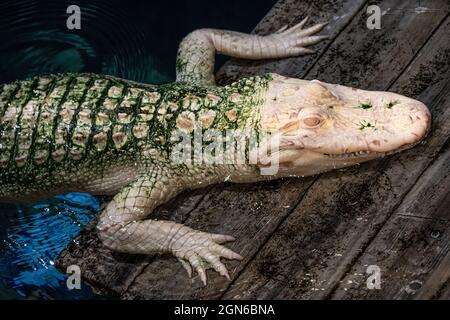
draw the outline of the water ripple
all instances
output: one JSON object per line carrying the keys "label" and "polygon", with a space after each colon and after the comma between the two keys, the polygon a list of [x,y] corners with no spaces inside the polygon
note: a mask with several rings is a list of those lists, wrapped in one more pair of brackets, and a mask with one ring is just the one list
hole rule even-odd
{"label": "water ripple", "polygon": [[100,203],[95,197],[81,193],[71,193],[59,196],[27,206],[14,206],[7,208],[1,208],[2,222],[0,226],[0,235],[2,235],[2,253],[0,257],[0,286],[12,288],[22,297],[47,298],[53,297],[62,298],[91,298],[95,296],[87,286],[82,286],[82,290],[69,291],[66,286],[66,276],[58,272],[54,266],[54,260],[63,249],[79,232],[80,228],[86,224],[98,212]]}
{"label": "water ripple", "polygon": [[65,72],[89,72],[109,74],[141,82],[154,83],[161,83],[171,81],[170,76],[160,69],[161,63],[156,57],[144,52],[143,46],[146,42],[147,33],[138,24],[133,23],[135,12],[124,10],[113,10],[112,2],[104,0],[81,4],[81,30],[67,30],[66,25],[66,9],[71,3],[67,1],[54,0],[44,3],[32,0],[3,2],[0,8],[0,62],[0,82],[8,82],[41,74]]}

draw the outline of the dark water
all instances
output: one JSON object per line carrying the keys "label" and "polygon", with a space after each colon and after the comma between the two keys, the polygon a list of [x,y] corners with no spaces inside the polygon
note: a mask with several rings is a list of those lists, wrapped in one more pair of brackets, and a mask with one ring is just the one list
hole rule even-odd
{"label": "dark water", "polygon": [[[173,81],[175,74],[175,58],[177,46],[182,37],[196,28],[210,27],[249,32],[274,4],[276,0],[245,1],[241,0],[135,1],[98,0],[94,1],[68,1],[0,0],[0,84],[37,75],[64,72],[88,72],[109,74],[137,81],[151,83],[161,83]],[[25,206],[0,206],[0,299],[88,299],[97,298],[86,284],[79,290],[68,290],[65,284],[66,276],[55,269],[54,261],[63,248],[78,234],[80,230],[99,211],[99,200],[87,194],[72,193]],[[67,7],[74,4],[81,8],[81,30],[68,30],[66,26]],[[225,60],[218,59],[219,64]]]}

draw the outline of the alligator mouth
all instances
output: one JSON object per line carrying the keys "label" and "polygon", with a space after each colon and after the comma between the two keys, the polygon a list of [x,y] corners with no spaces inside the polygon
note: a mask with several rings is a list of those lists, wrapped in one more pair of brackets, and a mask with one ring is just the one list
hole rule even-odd
{"label": "alligator mouth", "polygon": [[348,153],[334,154],[324,153],[322,154],[326,156],[329,158],[336,159],[340,159],[359,158],[375,156],[376,157],[381,157],[386,156],[406,150],[411,148],[415,146],[421,142],[422,140],[416,142],[404,145],[396,149],[387,152],[365,151],[360,151]]}
{"label": "alligator mouth", "polygon": [[381,156],[386,155],[386,153],[377,152],[369,151],[359,151],[355,152],[347,153],[336,154],[332,154],[324,153],[324,155],[330,158],[336,159],[345,158],[354,158],[364,156],[372,156],[370,155]]}

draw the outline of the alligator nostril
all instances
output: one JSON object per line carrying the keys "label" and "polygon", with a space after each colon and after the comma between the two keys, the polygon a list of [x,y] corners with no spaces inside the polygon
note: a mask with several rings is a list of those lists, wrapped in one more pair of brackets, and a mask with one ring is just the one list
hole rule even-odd
{"label": "alligator nostril", "polygon": [[414,136],[412,143],[417,143],[423,139],[424,135],[425,134],[418,134],[414,132],[409,133],[413,136]]}
{"label": "alligator nostril", "polygon": [[380,146],[380,141],[378,140],[374,140],[373,139],[372,144],[376,146]]}
{"label": "alligator nostril", "polygon": [[428,129],[431,125],[431,115],[428,110],[425,114],[426,120],[426,126]]}

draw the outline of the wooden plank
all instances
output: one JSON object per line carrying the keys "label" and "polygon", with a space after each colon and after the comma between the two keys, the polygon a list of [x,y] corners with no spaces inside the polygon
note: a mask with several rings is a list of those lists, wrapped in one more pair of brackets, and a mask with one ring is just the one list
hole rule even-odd
{"label": "wooden plank", "polygon": [[[149,261],[141,261],[137,264],[132,257],[120,256],[120,261],[115,262],[117,255],[102,247],[94,230],[90,228],[74,241],[79,245],[72,245],[63,252],[58,262],[60,269],[64,270],[70,264],[80,265],[83,272],[83,279],[98,289],[113,295],[121,295],[134,280],[136,276],[142,272]],[[304,16],[309,15],[311,21],[316,22],[326,20],[331,20],[330,25],[324,30],[333,38],[343,28],[366,0],[351,1],[347,0],[336,1],[333,5],[327,0],[316,1],[315,4],[307,4],[293,0],[280,0],[258,27],[259,32],[270,32],[278,27],[277,23],[292,25],[300,21]],[[284,210],[276,210],[280,207],[272,205],[262,209],[254,207],[260,197],[252,195],[252,191],[243,192],[251,186],[236,186],[230,187],[226,185],[216,187],[216,192],[208,197],[203,205],[196,212],[203,215],[213,212],[209,207],[212,200],[223,197],[220,190],[230,188],[235,191],[227,194],[234,198],[242,198],[240,205],[247,209],[241,212],[259,210],[276,215],[265,219],[261,216],[261,225],[254,225],[264,231],[259,233],[258,241],[263,242],[265,237],[260,238],[264,234],[271,233],[277,225],[288,213],[291,205],[295,204],[302,192],[307,189],[312,180],[280,182],[262,184],[253,192],[257,193],[258,188],[266,190],[265,194],[268,199],[274,199],[285,193],[285,189],[294,184],[291,188],[296,191],[288,196],[289,204],[285,204]],[[232,69],[231,64],[226,64],[219,76],[222,83],[228,81],[239,72],[244,72],[245,67]],[[305,70],[318,55],[291,59],[291,63],[294,63],[296,70]],[[236,211],[236,207],[231,207],[232,199],[222,199],[222,206],[214,206],[218,211],[218,216],[226,214],[231,210]],[[182,203],[196,203],[197,197],[191,201],[190,197],[180,196],[181,200],[170,205],[176,212],[181,210],[176,205]],[[156,270],[165,270],[168,264],[172,264],[173,259],[165,262],[157,260],[154,263]],[[281,60],[277,69],[271,69],[281,73],[295,69],[285,66]],[[206,223],[198,227],[204,230],[212,231],[213,228]],[[182,269],[175,263],[172,267],[177,273]],[[310,5],[319,5],[322,9],[311,9]],[[170,279],[160,283],[162,288],[167,284]],[[195,195],[203,195],[207,192],[196,191]],[[186,276],[181,273],[179,277],[186,281]],[[264,62],[261,67],[266,63],[273,64],[278,62]],[[184,222],[183,218],[174,220]],[[325,46],[321,45],[320,50],[324,50]],[[254,253],[250,252],[248,258]],[[228,79],[224,78],[229,75]]]}
{"label": "wooden plank", "polygon": [[[260,207],[259,216],[265,218],[267,212],[271,212],[272,221],[273,225],[260,231],[249,227],[256,223],[253,216],[248,217],[248,207],[242,206],[238,216],[228,213],[235,211],[228,205],[235,201],[234,196],[218,195],[221,200],[217,206],[217,199],[207,204],[209,215],[194,210],[190,218],[197,220],[188,221],[193,227],[211,231],[219,230],[235,235],[238,240],[230,246],[244,255],[246,259],[240,263],[234,262],[226,264],[232,266],[233,279],[248,264],[253,265],[253,261],[249,260],[265,242],[255,235],[263,236],[266,240],[270,235],[270,231],[277,227],[280,222],[284,224],[285,213],[279,209],[277,192],[283,192],[287,197],[292,199],[291,207],[296,207],[296,202],[308,188],[303,187],[301,180],[296,180],[292,185],[281,188],[272,194],[267,194],[271,201]],[[150,264],[130,287],[124,297],[129,298],[218,298],[227,288],[228,282],[212,272],[208,273],[211,279],[207,288],[203,288],[198,284],[192,285],[184,278],[182,269],[178,266],[158,260],[158,264]],[[410,48],[416,49],[404,52],[402,56],[391,60],[392,66],[384,64],[378,70],[379,60],[373,59],[373,66],[368,62],[372,69],[372,73],[368,75],[364,72],[359,73],[360,82],[366,85],[372,85],[372,74],[389,73],[390,77],[385,85],[398,77],[396,69],[400,64],[404,69],[445,15],[445,11],[439,15],[429,15],[425,18],[421,17],[398,19],[385,19],[386,37],[391,37],[393,41],[383,44],[379,51],[389,57],[391,53],[397,53],[403,41],[408,41]],[[272,258],[282,255],[284,269],[295,268],[295,263],[291,260],[292,252],[298,250],[299,243],[295,241],[296,235],[288,232],[278,243],[272,247]],[[365,175],[365,181],[359,181],[359,185],[353,184],[353,189],[349,192],[342,195],[340,202],[345,209],[349,208],[348,201],[359,201],[359,194],[368,186],[367,181],[371,177],[367,172],[352,168],[348,173],[341,175],[348,185],[352,184],[357,178],[356,174]],[[345,183],[335,183],[336,189],[326,188],[328,182],[319,184],[320,188],[315,188],[319,202],[306,204],[308,208],[314,206],[319,209],[324,203],[326,208],[332,213],[337,198],[330,194],[330,190],[337,191],[341,190]],[[347,66],[359,56],[359,52],[351,50],[355,45],[348,42],[348,35],[341,39],[341,35],[331,47],[346,45],[349,52]],[[419,27],[428,29],[428,35],[424,32],[419,36],[412,39],[402,36],[402,32],[406,34]],[[324,221],[320,217],[320,213],[310,216],[310,211],[298,215],[315,225],[316,221]],[[315,232],[310,230],[302,235],[313,245],[317,245]],[[371,32],[365,29],[365,24],[361,25],[358,18],[355,23],[363,30],[355,30],[352,21],[350,30],[357,33]],[[338,78],[342,78],[341,69],[327,62],[331,73],[336,73]],[[321,235],[327,237],[334,226],[333,215],[326,225],[327,231]],[[249,281],[244,277],[239,277],[244,283],[252,285],[259,282],[250,277]],[[248,195],[244,188],[235,187],[244,199],[248,199]],[[237,289],[237,295],[241,297],[247,292],[248,287]],[[238,228],[232,229],[237,225],[249,226],[244,234]],[[258,267],[270,269],[273,265],[269,261]],[[395,1],[388,1],[387,5],[393,7],[398,6]],[[262,298],[266,297],[263,291],[256,290]],[[220,230],[215,228],[216,222],[221,224]],[[338,239],[334,238],[331,243],[336,244]],[[271,288],[267,288],[267,293],[271,294]],[[331,197],[325,200],[323,194]],[[298,196],[291,198],[290,193]],[[279,287],[286,287],[285,283]],[[317,64],[322,65],[322,60]],[[300,193],[298,187],[302,187]]]}
{"label": "wooden plank", "polygon": [[[448,140],[445,149],[428,169],[422,175],[417,183],[404,199],[393,215],[343,279],[332,295],[332,299],[429,299],[437,297],[439,291],[450,277],[450,208],[449,204],[450,192],[450,140]],[[377,265],[381,271],[381,288],[377,290],[369,290],[366,285],[367,276],[366,271],[368,265]]]}
{"label": "wooden plank", "polygon": [[439,295],[438,299],[441,300],[450,300],[450,278],[447,282],[446,286],[444,287]]}
{"label": "wooden plank", "polygon": [[[269,34],[275,32],[285,25],[294,25],[306,17],[310,17],[308,25],[329,21],[329,25],[325,28],[322,33],[328,35],[330,40],[333,40],[344,28],[359,10],[367,0],[359,0],[349,1],[343,0],[335,1],[323,0],[309,1],[287,0],[280,0],[256,27],[255,32],[259,34]],[[225,65],[217,74],[218,83],[223,84],[230,83],[244,77],[258,74],[260,75],[273,72],[296,78],[303,78],[307,70],[313,66],[319,58],[321,53],[325,51],[331,41],[324,41],[314,46],[316,54],[290,58],[273,60],[252,61],[235,59],[228,61]]]}
{"label": "wooden plank", "polygon": [[[431,108],[434,119],[433,128],[426,142],[408,151],[341,172],[331,172],[322,176],[311,186],[299,205],[283,223],[235,281],[223,297],[230,299],[250,298],[283,299],[315,299],[328,298],[333,290],[371,240],[378,232],[410,188],[436,155],[450,134],[449,81],[449,58],[448,19],[424,47],[402,76],[395,83],[393,90],[422,100]],[[351,39],[351,34],[355,34],[356,39],[368,41],[381,39],[378,34],[364,29],[361,14],[327,51],[330,55],[343,54],[338,60],[340,65],[331,64],[331,58],[324,57],[313,70],[312,75],[321,74],[327,81],[352,84],[358,82],[360,86],[375,89],[384,89],[377,79],[382,79],[385,86],[396,80],[395,71],[404,69],[406,65],[449,11],[447,2],[432,1],[442,9],[429,14],[396,17],[387,15],[383,20],[383,31],[387,40],[372,43],[372,50],[367,55],[361,50],[362,42]],[[364,70],[350,74],[342,66],[365,64]],[[396,8],[396,1],[386,1],[380,6]],[[382,56],[388,57],[391,65],[381,64]],[[415,39],[410,39],[410,34],[416,35],[416,29],[422,29]],[[407,41],[408,50],[399,53],[398,49],[405,46]],[[360,53],[370,61],[361,61]],[[416,85],[405,85],[416,80]],[[426,33],[423,28],[428,28]]]}

